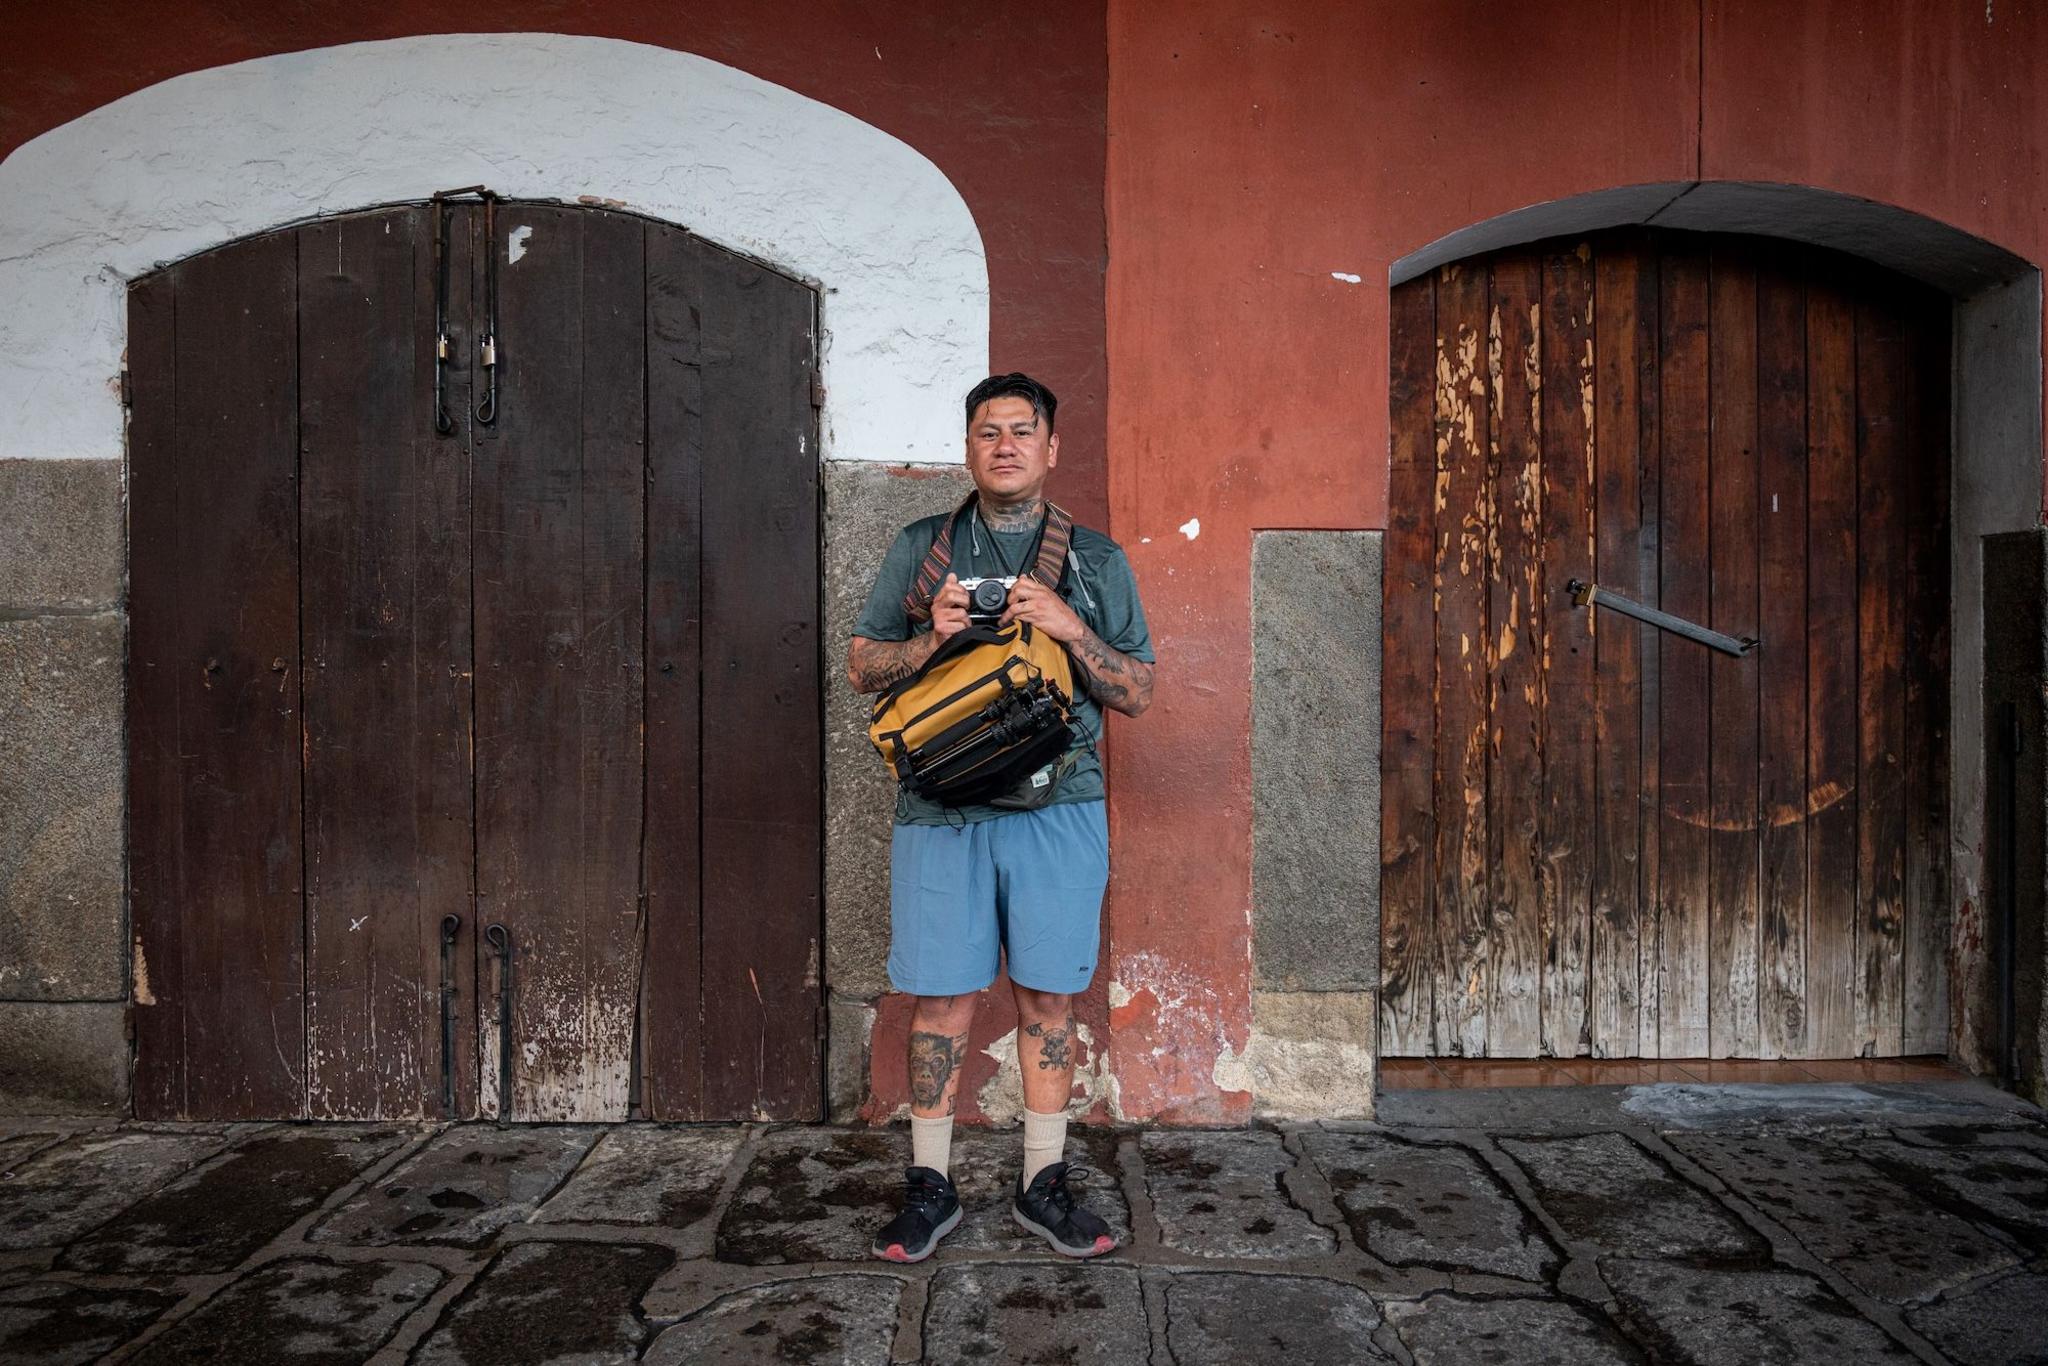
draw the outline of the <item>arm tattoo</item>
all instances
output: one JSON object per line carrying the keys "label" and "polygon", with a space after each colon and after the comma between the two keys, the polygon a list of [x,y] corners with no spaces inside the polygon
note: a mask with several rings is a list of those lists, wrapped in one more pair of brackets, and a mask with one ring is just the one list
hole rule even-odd
{"label": "arm tattoo", "polygon": [[1024,1033],[1039,1040],[1039,1056],[1036,1066],[1041,1070],[1066,1070],[1073,1066],[1070,1048],[1070,1037],[1074,1023],[1070,1015],[1061,1025],[1052,1028],[1036,1023],[1025,1026]]}
{"label": "arm tattoo", "polygon": [[1068,646],[1070,656],[1086,675],[1090,693],[1105,706],[1134,717],[1148,708],[1152,699],[1155,670],[1153,665],[1138,660],[1107,645],[1090,629]]}
{"label": "arm tattoo", "polygon": [[927,1032],[912,1032],[909,1041],[909,1073],[912,1098],[916,1106],[928,1110],[944,1101],[948,1115],[954,1112],[957,1097],[948,1095],[948,1085],[966,1054],[968,1042],[967,1035],[950,1036]]}
{"label": "arm tattoo", "polygon": [[936,650],[939,643],[932,632],[921,632],[908,640],[899,642],[880,641],[858,636],[852,638],[849,645],[847,676],[854,691],[864,694],[878,693],[916,672]]}

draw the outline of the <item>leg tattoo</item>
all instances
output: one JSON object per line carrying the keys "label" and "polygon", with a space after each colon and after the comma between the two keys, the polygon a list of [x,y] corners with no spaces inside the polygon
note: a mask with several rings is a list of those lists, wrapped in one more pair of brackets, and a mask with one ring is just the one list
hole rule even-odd
{"label": "leg tattoo", "polygon": [[1062,1070],[1073,1066],[1070,1048],[1070,1038],[1074,1022],[1070,1015],[1061,1025],[1049,1028],[1043,1024],[1034,1023],[1026,1026],[1024,1033],[1039,1040],[1040,1055],[1036,1066],[1042,1070]]}
{"label": "leg tattoo", "polygon": [[[968,1041],[966,1035],[952,1036],[927,1032],[912,1032],[909,1041],[909,1074],[913,1101],[918,1107],[929,1110],[946,1098],[947,1086],[964,1057]],[[955,1107],[949,1100],[946,1113],[952,1113]]]}

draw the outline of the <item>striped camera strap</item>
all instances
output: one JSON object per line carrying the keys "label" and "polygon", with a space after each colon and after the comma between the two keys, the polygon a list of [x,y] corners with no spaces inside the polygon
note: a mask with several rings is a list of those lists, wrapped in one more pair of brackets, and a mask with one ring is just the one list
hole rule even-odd
{"label": "striped camera strap", "polygon": [[[938,535],[925,556],[904,599],[904,611],[913,622],[929,621],[933,599],[951,569],[955,531],[978,499],[978,493],[971,493],[941,527]],[[1059,506],[1048,501],[1036,561],[1030,574],[1048,587],[1057,588],[1071,542],[1074,525],[1072,517]]]}

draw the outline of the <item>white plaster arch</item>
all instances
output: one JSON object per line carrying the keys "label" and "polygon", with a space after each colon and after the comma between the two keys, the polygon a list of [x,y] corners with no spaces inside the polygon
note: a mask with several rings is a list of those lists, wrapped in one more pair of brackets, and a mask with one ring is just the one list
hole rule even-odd
{"label": "white plaster arch", "polygon": [[482,182],[508,197],[573,201],[585,194],[675,224],[811,282],[821,291],[822,455],[829,458],[958,463],[958,397],[988,372],[988,284],[982,241],[970,210],[946,176],[916,149],[838,109],[700,56],[606,38],[532,34],[422,36],[287,53],[187,74],[131,94],[34,139],[0,162],[0,457],[120,458],[124,433],[114,387],[126,334],[125,283],[161,263],[290,222]]}

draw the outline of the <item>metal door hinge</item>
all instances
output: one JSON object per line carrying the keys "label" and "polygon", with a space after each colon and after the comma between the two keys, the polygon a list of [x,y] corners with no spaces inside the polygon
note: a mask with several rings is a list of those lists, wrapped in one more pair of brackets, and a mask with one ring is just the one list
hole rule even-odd
{"label": "metal door hinge", "polygon": [[814,372],[810,379],[810,404],[815,409],[824,407],[826,392],[821,376]]}
{"label": "metal door hinge", "polygon": [[132,409],[132,382],[131,373],[128,368],[124,365],[119,374],[119,401],[124,409]]}

